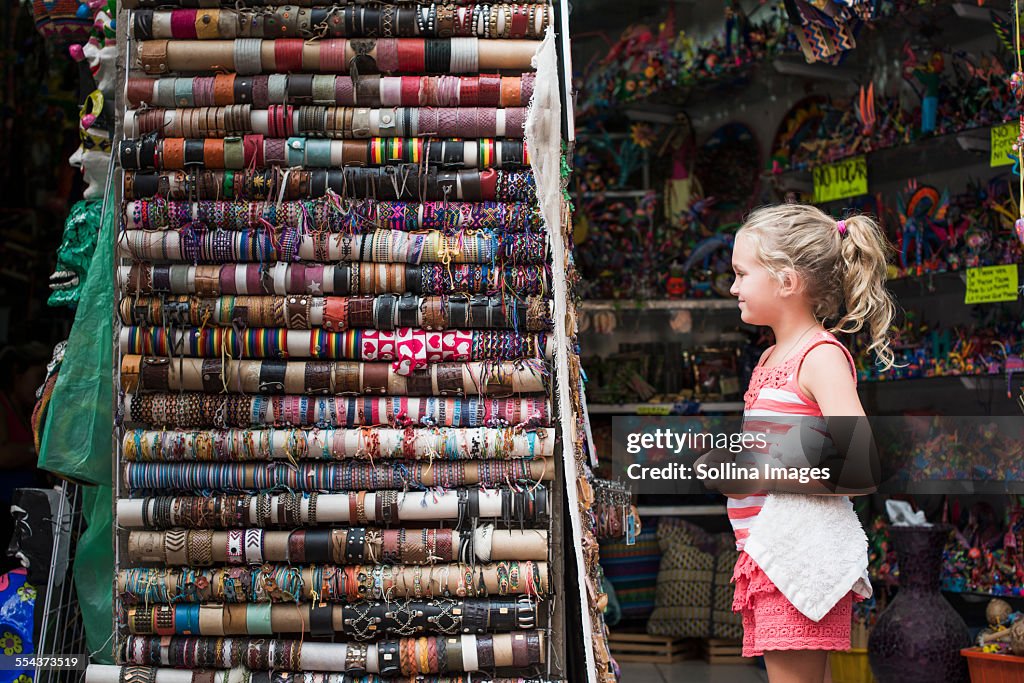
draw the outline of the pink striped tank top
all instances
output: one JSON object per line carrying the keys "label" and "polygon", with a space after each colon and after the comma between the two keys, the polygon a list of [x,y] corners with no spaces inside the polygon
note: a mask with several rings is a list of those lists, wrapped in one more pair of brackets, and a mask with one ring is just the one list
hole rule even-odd
{"label": "pink striped tank top", "polygon": [[[778,423],[770,423],[771,418],[786,417],[800,417],[811,418],[809,427],[826,434],[824,418],[818,404],[807,396],[800,388],[797,378],[803,360],[812,349],[822,344],[834,344],[841,348],[849,361],[856,383],[856,371],[853,358],[844,346],[828,331],[820,331],[811,336],[796,354],[776,366],[765,367],[760,363],[753,371],[748,389],[744,395],[744,432],[765,433],[769,448],[760,453],[767,460],[771,446],[785,436],[784,430],[780,432]],[[765,494],[756,494],[740,498],[729,498],[727,502],[727,513],[735,535],[737,549],[742,551],[750,529],[765,501]],[[759,418],[765,418],[764,424],[758,425]],[[832,446],[830,440],[825,439],[826,447]]]}

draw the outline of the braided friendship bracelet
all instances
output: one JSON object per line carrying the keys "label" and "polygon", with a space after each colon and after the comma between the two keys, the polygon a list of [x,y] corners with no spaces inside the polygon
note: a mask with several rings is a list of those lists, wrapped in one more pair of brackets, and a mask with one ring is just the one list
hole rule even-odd
{"label": "braided friendship bracelet", "polygon": [[125,201],[124,210],[127,228],[149,230],[182,229],[191,225],[229,230],[242,230],[257,222],[301,228],[311,232],[369,233],[381,228],[406,231],[439,230],[447,234],[454,234],[463,229],[511,233],[544,230],[542,218],[536,207],[520,202],[408,202],[328,197],[313,200],[276,202],[248,201],[204,201],[196,202],[170,201],[160,198]]}
{"label": "braided friendship bracelet", "polygon": [[217,461],[238,462],[289,459],[294,460],[310,459],[327,461],[353,459],[362,460],[397,459],[449,460],[492,459],[530,459],[553,456],[554,434],[552,429],[521,430],[510,428],[417,428],[403,429],[376,428],[370,441],[365,430],[314,429],[310,430],[222,430],[214,432],[180,432],[133,430],[126,432],[122,444],[126,462],[160,462]]}
{"label": "braided friendship bracelet", "polygon": [[[512,426],[523,429],[551,426],[551,407],[546,398],[517,397],[513,399],[463,398],[347,397],[275,396],[181,392],[177,393],[128,393],[124,402],[126,423],[171,428],[231,427],[244,428],[266,426],[289,427],[348,428],[379,425],[405,428],[412,425],[427,427],[495,427]],[[210,376],[208,381],[219,381],[219,377]]]}
{"label": "braided friendship bracelet", "polygon": [[145,264],[136,262],[118,269],[121,287],[129,294],[195,294],[203,296],[216,296],[224,294],[266,294],[270,295],[313,294],[366,295],[388,293],[405,293],[434,295],[466,293],[470,294],[506,292],[514,296],[544,295],[550,291],[550,269],[549,265],[493,267],[485,264],[424,264],[420,265],[343,263],[335,265],[313,265],[281,263],[266,266],[255,264],[232,264],[201,266],[166,264]]}
{"label": "braided friendship bracelet", "polygon": [[294,465],[271,463],[258,465],[231,463],[218,464],[204,463],[175,464],[167,463],[125,463],[122,468],[122,481],[130,491],[194,491],[214,489],[230,492],[271,489],[284,486],[296,491],[352,490],[378,490],[408,487],[414,488],[453,487],[472,485],[492,486],[508,482],[532,484],[553,479],[554,471],[549,460],[539,458],[532,460],[483,460],[423,463],[402,461],[390,461],[373,465],[355,462],[320,465],[301,463]]}

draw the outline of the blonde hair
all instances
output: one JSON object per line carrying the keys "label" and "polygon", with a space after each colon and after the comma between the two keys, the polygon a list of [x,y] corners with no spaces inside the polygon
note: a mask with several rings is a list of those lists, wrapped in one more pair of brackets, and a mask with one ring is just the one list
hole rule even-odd
{"label": "blonde hair", "polygon": [[[868,350],[874,352],[883,370],[894,366],[894,354],[888,342],[888,332],[895,314],[895,305],[885,285],[888,258],[892,250],[878,224],[866,215],[853,215],[844,219],[845,235],[840,230],[836,220],[816,207],[798,204],[783,204],[759,208],[750,215],[738,233],[752,238],[758,252],[760,262],[781,282],[781,270],[790,269],[798,273],[806,284],[806,293],[813,307],[813,314],[830,332],[855,333],[866,328],[869,338]],[[827,321],[836,321],[829,327]]]}

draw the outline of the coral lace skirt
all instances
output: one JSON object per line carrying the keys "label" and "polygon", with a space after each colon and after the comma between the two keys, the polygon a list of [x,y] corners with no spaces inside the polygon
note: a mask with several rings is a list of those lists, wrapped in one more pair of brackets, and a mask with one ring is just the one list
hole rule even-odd
{"label": "coral lace skirt", "polygon": [[797,610],[746,552],[741,552],[735,567],[732,581],[736,585],[732,610],[741,614],[744,634],[742,655],[746,657],[761,656],[765,651],[780,650],[850,650],[852,606],[855,597],[852,591],[842,599],[818,622],[813,621]]}

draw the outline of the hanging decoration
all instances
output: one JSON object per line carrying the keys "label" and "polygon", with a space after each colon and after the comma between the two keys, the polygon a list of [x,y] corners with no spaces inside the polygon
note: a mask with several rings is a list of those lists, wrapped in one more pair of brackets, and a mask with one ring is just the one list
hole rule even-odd
{"label": "hanging decoration", "polygon": [[[1020,135],[1014,147],[1017,157],[1015,172],[1018,178],[1019,214],[1014,226],[1015,234],[1020,242],[1024,245],[1024,111],[1019,115]],[[1020,13],[1019,0],[1014,0],[1014,53],[1016,61],[1016,71],[1011,75],[1010,82],[1011,92],[1016,100],[1019,108],[1024,100],[1024,67],[1022,63],[1020,32],[1021,28],[1020,22],[1021,18]]]}

